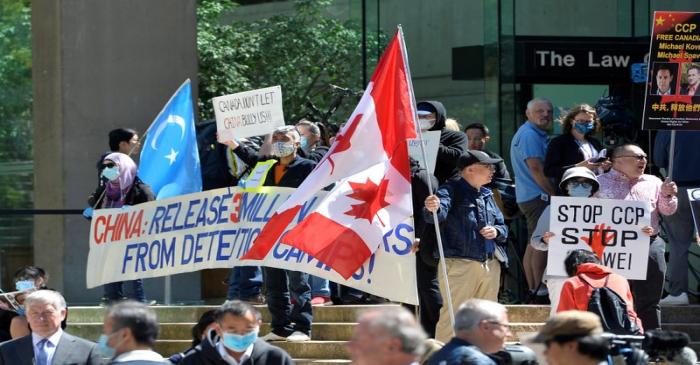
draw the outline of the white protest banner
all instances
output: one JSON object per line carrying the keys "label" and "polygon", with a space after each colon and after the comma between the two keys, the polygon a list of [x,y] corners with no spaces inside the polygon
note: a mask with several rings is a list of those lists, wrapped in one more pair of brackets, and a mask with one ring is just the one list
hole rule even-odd
{"label": "white protest banner", "polygon": [[[432,174],[434,173],[441,132],[439,131],[426,131],[422,132],[423,142],[425,149],[428,166],[427,170]],[[421,153],[419,139],[412,139],[408,141],[409,156],[420,162],[421,168],[426,168]]]}
{"label": "white protest banner", "polygon": [[645,280],[650,238],[642,233],[642,228],[650,225],[650,207],[649,202],[606,199],[562,197],[552,197],[550,209],[550,231],[556,235],[549,240],[547,275],[566,276],[564,261],[569,251],[577,249],[585,249],[595,252],[604,264],[628,279]]}
{"label": "white protest banner", "polygon": [[[91,222],[90,245],[86,277],[88,289],[111,282],[163,276],[212,268],[259,265],[306,272],[351,287],[392,300],[417,305],[415,256],[411,251],[414,235],[411,219],[398,225],[385,235],[379,248],[348,281],[325,265],[298,249],[278,242],[262,261],[238,260],[249,249],[265,224],[283,201],[287,200],[294,190],[290,188],[264,187],[257,191],[244,191],[237,187],[231,187],[180,196],[141,204],[121,209],[104,209],[95,211]],[[315,206],[326,193],[322,191],[305,204],[292,224],[296,223],[312,212]]]}
{"label": "white protest banner", "polygon": [[276,128],[285,125],[283,111],[283,99],[280,85],[266,88],[217,97],[212,99],[217,125],[217,131],[221,140],[228,141],[235,139],[261,135],[271,133]]}

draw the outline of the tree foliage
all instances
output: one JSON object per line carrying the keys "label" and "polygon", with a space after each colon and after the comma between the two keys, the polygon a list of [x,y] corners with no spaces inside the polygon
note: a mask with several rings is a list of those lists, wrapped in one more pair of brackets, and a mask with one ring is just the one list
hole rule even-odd
{"label": "tree foliage", "polygon": [[[201,119],[213,118],[211,98],[222,95],[281,84],[284,100],[285,119],[291,124],[307,113],[305,105],[307,99],[322,107],[327,106],[334,97],[327,85],[332,84],[357,90],[362,88],[361,30],[356,21],[342,22],[323,12],[330,4],[331,0],[298,0],[294,2],[294,12],[290,15],[278,15],[265,19],[251,22],[235,21],[229,25],[220,23],[221,16],[227,12],[234,11],[237,5],[229,0],[202,0],[198,7],[199,95],[199,108]],[[357,100],[346,100],[336,114],[336,118],[341,121],[348,117]],[[378,40],[370,38],[368,48],[374,49]],[[376,63],[376,59],[369,58],[368,63],[370,69]]]}

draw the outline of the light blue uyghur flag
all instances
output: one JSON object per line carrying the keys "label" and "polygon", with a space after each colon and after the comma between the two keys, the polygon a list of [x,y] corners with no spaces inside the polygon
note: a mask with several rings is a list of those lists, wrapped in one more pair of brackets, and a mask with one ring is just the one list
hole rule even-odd
{"label": "light blue uyghur flag", "polygon": [[189,78],[180,87],[167,103],[149,128],[141,152],[138,176],[151,187],[157,199],[161,199],[201,191],[202,185],[200,164],[196,138],[191,92],[191,84]]}

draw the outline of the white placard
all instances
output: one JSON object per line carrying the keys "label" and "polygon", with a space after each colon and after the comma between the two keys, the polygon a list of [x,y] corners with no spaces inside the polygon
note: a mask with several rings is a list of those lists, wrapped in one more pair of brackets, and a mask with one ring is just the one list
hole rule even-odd
{"label": "white placard", "polygon": [[[425,148],[428,165],[427,171],[434,175],[435,166],[440,139],[441,131],[426,131],[422,132],[423,142]],[[425,166],[420,148],[420,144],[418,139],[412,139],[408,141],[409,153],[410,157],[420,162],[421,168],[425,168]]]}
{"label": "white placard", "polygon": [[[272,215],[293,192],[293,188],[263,187],[256,191],[246,191],[236,186],[179,196],[117,209],[105,209],[95,210],[91,223],[89,252],[86,279],[88,288],[112,282],[164,276],[207,269],[257,265],[301,271],[392,300],[417,305],[415,255],[411,250],[414,237],[411,218],[393,227],[383,238],[376,251],[347,281],[339,274],[313,257],[297,249],[282,243],[276,243],[264,259],[259,261],[241,260]],[[323,191],[307,202],[287,230],[291,228],[312,211],[327,192]]]}
{"label": "white placard", "polygon": [[650,238],[642,232],[642,228],[650,225],[650,206],[648,202],[624,200],[563,197],[552,197],[550,212],[550,231],[556,235],[549,240],[547,275],[566,276],[564,261],[569,251],[577,249],[585,249],[595,252],[601,259],[602,263],[628,279],[645,280],[650,242]]}
{"label": "white placard", "polygon": [[266,88],[217,97],[212,99],[217,125],[217,131],[221,140],[226,141],[271,133],[278,127],[285,125],[283,110],[283,99],[280,85]]}

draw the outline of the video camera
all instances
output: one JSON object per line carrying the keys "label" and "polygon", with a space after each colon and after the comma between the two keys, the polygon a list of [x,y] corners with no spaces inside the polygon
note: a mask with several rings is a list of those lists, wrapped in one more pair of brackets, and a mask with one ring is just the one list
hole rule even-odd
{"label": "video camera", "polygon": [[535,354],[530,348],[522,345],[508,345],[503,350],[489,356],[498,364],[501,365],[535,365],[539,364]]}
{"label": "video camera", "polygon": [[656,362],[664,361],[667,364],[688,365],[692,365],[696,363],[697,359],[693,350],[687,347],[690,341],[689,336],[685,333],[677,331],[657,330],[647,331],[644,336],[604,334],[603,337],[608,338],[610,345],[610,350],[609,352],[611,356],[621,356],[627,365],[637,365],[648,364],[650,360]]}

